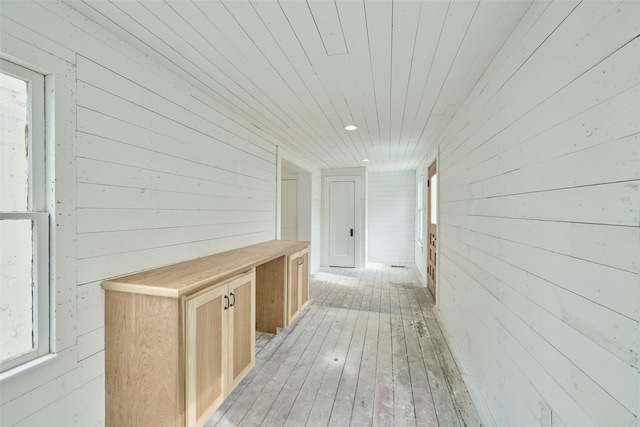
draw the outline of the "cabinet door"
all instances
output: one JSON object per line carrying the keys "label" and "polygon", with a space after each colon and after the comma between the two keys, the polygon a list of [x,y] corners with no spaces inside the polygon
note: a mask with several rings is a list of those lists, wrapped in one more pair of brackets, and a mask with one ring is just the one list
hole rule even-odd
{"label": "cabinet door", "polygon": [[300,299],[300,307],[301,309],[305,308],[309,301],[309,253],[308,248],[300,253],[301,261],[299,268],[299,277]]}
{"label": "cabinet door", "polygon": [[299,290],[299,275],[298,271],[299,267],[299,253],[289,255],[288,268],[288,325],[296,317],[300,309]]}
{"label": "cabinet door", "polygon": [[186,426],[202,425],[222,402],[227,392],[226,387],[225,374],[227,370],[228,340],[228,309],[229,303],[227,292],[228,286],[222,285],[187,298],[185,308],[186,313],[185,338],[186,345],[185,352],[186,369],[185,374],[185,400]]}
{"label": "cabinet door", "polygon": [[251,272],[229,283],[230,314],[230,347],[228,371],[230,391],[242,380],[255,364],[255,274]]}

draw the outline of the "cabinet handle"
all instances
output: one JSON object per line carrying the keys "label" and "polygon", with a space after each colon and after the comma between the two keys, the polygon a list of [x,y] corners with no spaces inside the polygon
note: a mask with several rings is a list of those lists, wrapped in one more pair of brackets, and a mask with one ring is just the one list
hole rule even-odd
{"label": "cabinet handle", "polygon": [[224,310],[228,310],[230,306],[229,305],[229,297],[226,295],[224,295],[225,300],[226,302],[226,306],[225,304]]}
{"label": "cabinet handle", "polygon": [[298,265],[301,265],[303,262],[303,257],[298,257]]}
{"label": "cabinet handle", "polygon": [[235,304],[235,298],[236,300],[234,293],[230,293],[230,294],[233,298],[233,302],[230,305],[230,307],[233,307]]}

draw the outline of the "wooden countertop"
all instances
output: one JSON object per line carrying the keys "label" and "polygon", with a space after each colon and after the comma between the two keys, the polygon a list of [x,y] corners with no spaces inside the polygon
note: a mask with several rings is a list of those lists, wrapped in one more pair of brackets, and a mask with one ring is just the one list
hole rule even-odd
{"label": "wooden countertop", "polygon": [[259,265],[283,256],[292,254],[308,247],[310,242],[300,241],[273,240],[195,259],[165,266],[105,281],[101,285],[103,289],[107,290],[177,298],[189,293],[194,292],[206,286],[226,279],[249,270]]}

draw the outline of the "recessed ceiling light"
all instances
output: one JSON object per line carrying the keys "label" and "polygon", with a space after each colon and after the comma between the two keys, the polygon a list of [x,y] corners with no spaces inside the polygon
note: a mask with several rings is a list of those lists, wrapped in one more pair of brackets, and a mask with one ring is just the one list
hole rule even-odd
{"label": "recessed ceiling light", "polygon": [[346,125],[345,128],[345,130],[351,131],[352,130],[356,130],[357,128],[357,126],[353,125]]}
{"label": "recessed ceiling light", "polygon": [[362,159],[362,162],[369,162],[369,159]]}

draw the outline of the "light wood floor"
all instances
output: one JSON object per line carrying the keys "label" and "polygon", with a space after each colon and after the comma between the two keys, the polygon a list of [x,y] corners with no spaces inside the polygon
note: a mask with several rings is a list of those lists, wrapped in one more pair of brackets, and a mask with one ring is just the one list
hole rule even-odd
{"label": "light wood floor", "polygon": [[418,282],[415,269],[386,268],[350,269],[324,268],[311,279],[311,303],[290,327],[276,335],[258,333],[256,344],[256,367],[228,398],[208,422],[206,426],[418,426],[479,426],[480,422],[432,311],[433,299],[427,289]]}

